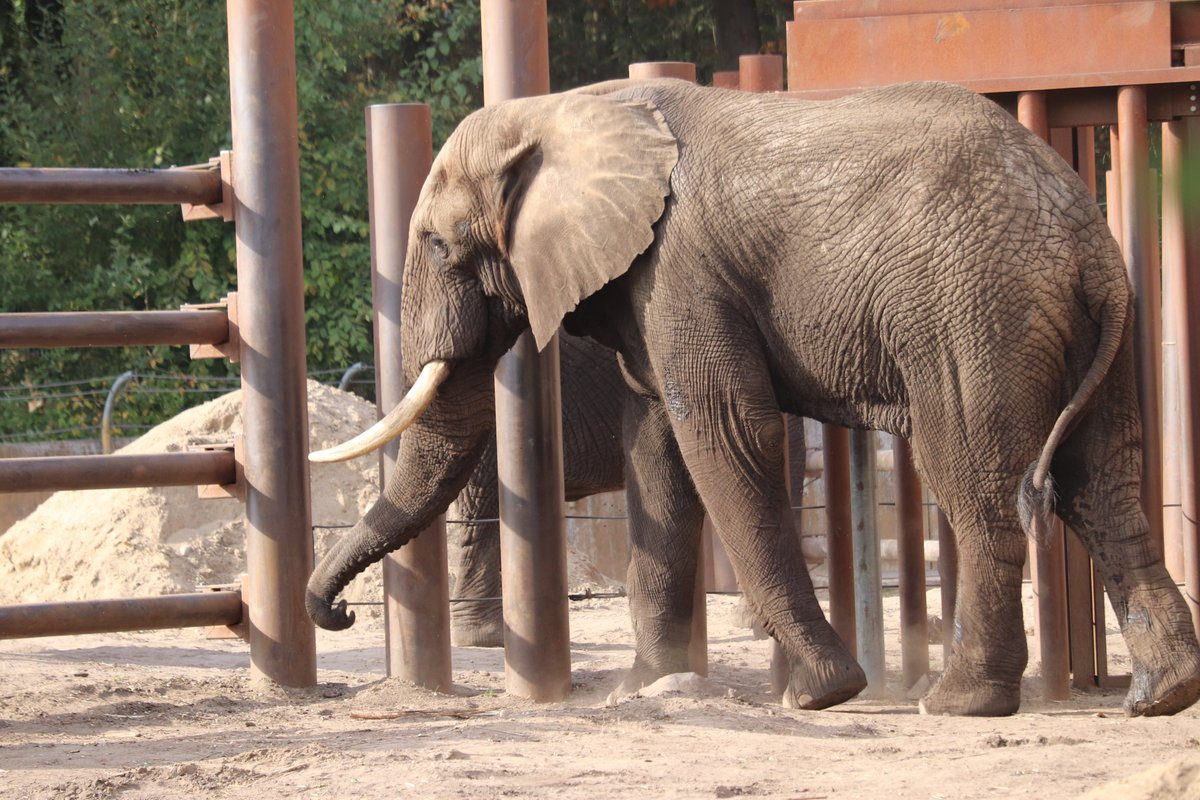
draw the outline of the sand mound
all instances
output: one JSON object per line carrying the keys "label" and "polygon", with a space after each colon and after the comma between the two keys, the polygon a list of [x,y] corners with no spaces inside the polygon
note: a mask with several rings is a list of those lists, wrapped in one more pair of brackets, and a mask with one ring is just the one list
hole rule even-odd
{"label": "sand mound", "polygon": [[[0,604],[147,596],[194,591],[198,586],[233,582],[245,569],[245,518],[242,503],[228,499],[200,499],[191,486],[58,492],[0,537]],[[341,464],[311,464],[312,512],[318,560],[344,530],[321,528],[353,524],[378,496],[378,458],[367,456]],[[227,442],[242,428],[240,390],[180,413],[118,452],[128,454],[178,452],[192,445]],[[355,395],[311,381],[307,384],[311,448],[331,447],[369,426],[377,418],[373,406]],[[351,602],[378,601],[383,597],[380,570],[375,564],[349,586],[344,596]],[[582,553],[569,548],[570,586],[609,584]]]}
{"label": "sand mound", "polygon": [[1112,782],[1096,788],[1081,796],[1079,800],[1200,800],[1200,758],[1190,756],[1175,759],[1164,764],[1157,765],[1123,780]]}

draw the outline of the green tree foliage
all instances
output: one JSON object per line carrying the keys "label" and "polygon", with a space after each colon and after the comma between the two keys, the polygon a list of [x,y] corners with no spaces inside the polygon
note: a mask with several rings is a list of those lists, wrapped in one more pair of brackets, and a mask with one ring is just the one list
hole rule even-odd
{"label": "green tree foliage", "polygon": [[[224,7],[199,0],[136,0],[65,3],[60,0],[0,0],[0,166],[79,167],[161,167],[203,163],[231,145]],[[296,42],[308,360],[312,371],[339,371],[355,361],[371,362],[369,255],[363,108],[374,102],[427,102],[433,109],[435,147],[463,116],[482,102],[478,0],[371,0],[353,3],[296,0]],[[235,287],[233,230],[221,221],[182,222],[178,208],[147,206],[0,206],[0,312],[171,309],[186,303],[213,302]],[[143,376],[117,407],[116,420],[130,432],[209,397],[201,389],[226,390],[237,367],[220,361],[190,361],[185,348],[0,350],[0,438],[49,431],[73,431],[92,436],[111,379],[129,368]],[[551,81],[555,90],[626,75],[629,62],[650,60],[692,60],[705,80],[719,60],[713,28],[714,8],[741,2],[756,7],[765,49],[777,48],[789,0],[690,0],[550,0]],[[188,374],[188,380],[156,379],[163,374]]]}

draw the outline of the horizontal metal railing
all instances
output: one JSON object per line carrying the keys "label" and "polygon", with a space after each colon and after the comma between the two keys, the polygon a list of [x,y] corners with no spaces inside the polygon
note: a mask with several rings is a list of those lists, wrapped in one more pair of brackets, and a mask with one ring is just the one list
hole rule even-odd
{"label": "horizontal metal railing", "polygon": [[89,489],[103,489],[154,486],[227,485],[236,483],[235,454],[229,450],[209,451],[130,455],[64,456],[0,459],[0,493]]}
{"label": "horizontal metal railing", "polygon": [[229,339],[229,319],[226,311],[217,309],[171,311],[59,312],[13,313],[0,314],[0,348],[83,347],[221,344]]}
{"label": "horizontal metal railing", "polygon": [[0,167],[0,203],[43,204],[171,204],[216,205],[222,201],[222,180],[219,171],[208,169],[60,169]]}
{"label": "horizontal metal railing", "polygon": [[242,591],[213,591],[144,598],[80,601],[0,606],[0,639],[10,639],[203,626],[231,626],[239,624],[243,617]]}

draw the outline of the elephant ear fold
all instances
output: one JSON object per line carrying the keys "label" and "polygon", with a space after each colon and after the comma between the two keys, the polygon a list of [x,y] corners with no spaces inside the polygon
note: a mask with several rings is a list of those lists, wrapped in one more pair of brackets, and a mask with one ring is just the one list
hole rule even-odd
{"label": "elephant ear fold", "polygon": [[600,96],[571,94],[532,98],[520,112],[521,144],[514,148],[501,178],[502,233],[500,240],[522,290],[530,323],[539,350],[547,344],[564,318],[578,303],[627,271],[631,264],[655,240],[653,227],[662,214],[670,188],[670,177],[679,155],[676,141],[658,110],[647,102],[622,102]]}

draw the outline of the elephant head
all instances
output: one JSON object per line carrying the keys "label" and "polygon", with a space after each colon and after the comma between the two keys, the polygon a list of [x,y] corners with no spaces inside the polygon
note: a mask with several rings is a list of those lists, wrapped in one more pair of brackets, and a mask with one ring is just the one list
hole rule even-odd
{"label": "elephant head", "polygon": [[404,274],[401,331],[408,395],[382,421],[345,444],[310,456],[315,461],[343,460],[367,453],[403,433],[396,470],[376,505],[318,566],[309,583],[307,607],[315,622],[329,629],[347,628],[354,618],[333,598],[362,569],[400,546],[447,507],[467,481],[488,439],[494,415],[492,372],[497,361],[528,326],[542,348],[576,304],[622,274],[654,240],[654,226],[664,210],[679,149],[662,116],[647,103],[617,102],[602,96],[572,93],[510,102],[480,110],[463,121],[436,158],[412,217]]}

